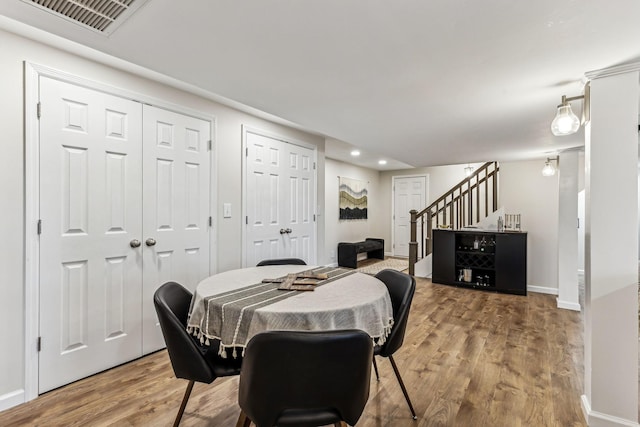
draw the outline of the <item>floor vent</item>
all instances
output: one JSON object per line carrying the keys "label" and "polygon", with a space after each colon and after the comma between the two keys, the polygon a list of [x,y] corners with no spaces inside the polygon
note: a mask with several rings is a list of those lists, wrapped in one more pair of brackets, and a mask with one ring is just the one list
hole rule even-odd
{"label": "floor vent", "polygon": [[56,15],[91,29],[102,34],[109,35],[148,0],[21,0],[23,1],[53,13]]}

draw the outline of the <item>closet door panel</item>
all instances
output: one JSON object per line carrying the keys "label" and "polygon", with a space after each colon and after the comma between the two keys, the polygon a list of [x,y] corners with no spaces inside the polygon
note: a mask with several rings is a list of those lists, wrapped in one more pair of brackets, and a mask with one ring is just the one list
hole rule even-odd
{"label": "closet door panel", "polygon": [[211,122],[155,107],[144,105],[143,144],[144,159],[143,164],[143,230],[144,240],[143,306],[144,354],[165,347],[153,303],[153,294],[160,285],[168,281],[175,281],[194,291],[198,282],[209,275],[209,267],[210,157],[208,142],[211,138]]}
{"label": "closet door panel", "polygon": [[142,159],[142,106],[138,103],[45,77],[40,77],[40,206],[42,226],[40,238],[40,332],[42,347],[39,357],[39,389],[41,393],[135,358],[142,356],[140,313],[142,298],[142,248],[130,246],[131,241],[142,238],[142,176],[140,167]]}

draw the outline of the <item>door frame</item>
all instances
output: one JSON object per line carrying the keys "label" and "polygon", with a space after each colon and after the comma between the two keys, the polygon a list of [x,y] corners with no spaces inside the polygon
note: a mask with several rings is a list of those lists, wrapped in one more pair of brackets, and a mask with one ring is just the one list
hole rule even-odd
{"label": "door frame", "polygon": [[424,197],[425,203],[429,203],[429,174],[417,174],[415,175],[396,175],[392,176],[391,207],[391,231],[392,241],[391,252],[392,256],[395,256],[395,245],[396,241],[395,232],[395,203],[396,181],[397,179],[412,178],[425,178]]}
{"label": "door frame", "polygon": [[[39,364],[38,349],[40,300],[39,296],[40,258],[39,227],[40,211],[39,194],[40,166],[39,161],[40,143],[38,109],[39,95],[39,77],[46,77],[122,98],[158,107],[177,113],[208,121],[211,129],[210,162],[209,180],[210,184],[210,198],[209,209],[212,224],[217,224],[216,212],[217,198],[217,173],[218,167],[217,150],[216,117],[211,115],[147,95],[116,87],[32,62],[23,61],[25,90],[24,94],[25,152],[24,175],[25,182],[24,231],[24,253],[25,257],[24,274],[25,303],[24,364],[24,403],[38,397]],[[210,226],[210,244],[209,274],[217,273],[217,227]]]}
{"label": "door frame", "polygon": [[317,262],[318,242],[317,230],[318,226],[317,200],[318,196],[318,171],[317,166],[318,148],[316,145],[291,138],[272,132],[242,124],[242,184],[241,188],[242,196],[242,200],[241,219],[244,223],[242,227],[241,240],[241,267],[254,267],[246,265],[247,247],[248,247],[247,236],[248,234],[247,229],[248,225],[247,220],[248,215],[247,208],[247,185],[248,179],[247,175],[248,171],[247,162],[248,155],[247,134],[250,133],[277,140],[281,142],[299,146],[309,149],[313,151],[313,158],[314,170],[313,168],[314,181],[312,201],[312,209],[314,218],[313,225],[313,236],[314,242],[310,262],[314,264]]}

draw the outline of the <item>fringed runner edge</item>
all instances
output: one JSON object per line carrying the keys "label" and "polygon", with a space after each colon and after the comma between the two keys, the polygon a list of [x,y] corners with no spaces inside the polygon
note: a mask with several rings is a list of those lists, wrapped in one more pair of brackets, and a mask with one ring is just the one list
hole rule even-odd
{"label": "fringed runner edge", "polygon": [[[226,345],[222,343],[221,338],[213,335],[206,335],[196,326],[191,326],[187,328],[187,332],[197,338],[201,345],[210,346],[210,340],[216,340],[220,341],[218,355],[223,358],[228,358],[228,349],[233,349],[232,354],[232,358],[237,358],[237,350],[242,348],[242,353],[241,357],[244,357],[246,345],[236,344],[230,344]],[[381,336],[371,337],[375,345],[382,346],[386,341],[391,331],[394,324],[394,319],[390,318],[387,325],[385,326]]]}

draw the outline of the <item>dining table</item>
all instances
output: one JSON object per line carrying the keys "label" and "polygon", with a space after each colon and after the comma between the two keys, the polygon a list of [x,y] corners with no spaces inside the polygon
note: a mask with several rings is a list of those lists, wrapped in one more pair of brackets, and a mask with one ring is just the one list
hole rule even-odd
{"label": "dining table", "polygon": [[[219,340],[219,354],[223,357],[241,357],[249,340],[258,333],[271,330],[299,330],[304,331],[350,329],[360,329],[369,334],[375,344],[383,345],[393,325],[393,310],[389,294],[384,283],[373,276],[350,269],[328,266],[288,265],[269,265],[230,270],[207,277],[197,285],[191,303],[187,325],[188,332],[197,337],[203,345],[209,345],[212,340]],[[291,286],[306,290],[287,289],[286,278],[291,278],[289,285],[294,281],[303,286]]]}

